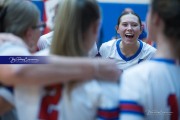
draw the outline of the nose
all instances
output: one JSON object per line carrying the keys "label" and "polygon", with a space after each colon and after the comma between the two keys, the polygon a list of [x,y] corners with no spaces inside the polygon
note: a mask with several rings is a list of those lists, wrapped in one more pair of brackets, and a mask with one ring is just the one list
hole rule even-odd
{"label": "nose", "polygon": [[130,25],[128,25],[127,29],[130,30],[132,30],[132,26]]}

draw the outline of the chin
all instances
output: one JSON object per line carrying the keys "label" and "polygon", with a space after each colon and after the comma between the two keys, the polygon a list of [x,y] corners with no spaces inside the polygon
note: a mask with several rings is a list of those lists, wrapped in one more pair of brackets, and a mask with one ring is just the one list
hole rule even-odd
{"label": "chin", "polygon": [[127,39],[123,41],[125,42],[123,43],[131,45],[136,43],[137,41],[138,40],[131,39]]}

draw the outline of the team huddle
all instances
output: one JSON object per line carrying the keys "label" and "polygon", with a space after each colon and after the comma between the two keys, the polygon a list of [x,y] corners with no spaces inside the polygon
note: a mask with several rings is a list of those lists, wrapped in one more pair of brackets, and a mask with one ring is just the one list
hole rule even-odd
{"label": "team huddle", "polygon": [[[98,51],[96,43],[99,35],[101,20],[101,15],[99,6],[97,0],[61,0],[57,7],[55,24],[53,31],[40,37],[42,30],[46,25],[40,21],[40,14],[38,9],[32,2],[25,0],[6,0],[0,7],[0,56],[48,56],[48,64],[38,65],[0,65],[0,120],[180,120],[180,25],[180,0],[152,0],[147,17],[148,35],[151,40],[157,43],[157,49],[143,41],[139,37],[143,31],[141,19],[134,11],[123,11],[117,20],[116,31],[119,36],[102,44]],[[39,52],[35,46],[38,46]]]}

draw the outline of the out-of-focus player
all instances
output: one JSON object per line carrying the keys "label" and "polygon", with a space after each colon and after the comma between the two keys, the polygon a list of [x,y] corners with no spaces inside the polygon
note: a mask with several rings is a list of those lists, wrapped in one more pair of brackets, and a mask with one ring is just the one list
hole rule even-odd
{"label": "out-of-focus player", "polygon": [[[118,109],[118,83],[102,82],[94,80],[78,82],[71,80],[73,81],[62,84],[57,84],[50,86],[42,88],[34,86],[35,87],[27,86],[20,86],[18,91],[16,91],[16,95],[17,101],[16,103],[19,115],[20,120],[28,120],[37,119],[37,117],[42,120],[83,120],[104,119],[117,119],[119,110]],[[87,57],[88,55],[88,51],[90,50],[98,36],[99,30],[100,20],[100,12],[98,4],[95,0],[62,0],[56,21],[53,40],[52,41],[51,49],[51,53],[56,55],[71,56],[78,57],[76,56]],[[21,107],[26,106],[26,109],[22,111]],[[21,96],[25,99],[18,100]]]}
{"label": "out-of-focus player", "polygon": [[[39,50],[41,51],[41,50],[45,49],[49,49],[51,45],[53,37],[53,33],[55,32],[51,31],[53,32],[50,32],[44,35],[42,35],[38,41],[37,45]],[[95,57],[98,53],[97,45],[95,42],[94,44],[90,51],[89,52],[89,57]]]}
{"label": "out-of-focus player", "polygon": [[154,58],[150,60],[136,66],[125,71],[122,77],[120,92],[120,120],[145,120],[143,119],[151,120],[180,120],[180,63],[179,65],[180,57],[180,6],[180,0],[152,0],[152,2],[149,10],[148,19],[148,23],[149,33],[152,38],[152,40],[156,40],[157,44],[157,52]]}

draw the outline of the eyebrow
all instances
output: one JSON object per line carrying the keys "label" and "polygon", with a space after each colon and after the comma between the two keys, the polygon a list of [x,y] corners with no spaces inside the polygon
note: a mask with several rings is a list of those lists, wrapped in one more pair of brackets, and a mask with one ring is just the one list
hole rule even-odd
{"label": "eyebrow", "polygon": [[138,22],[120,22],[123,23],[129,23],[138,24]]}

